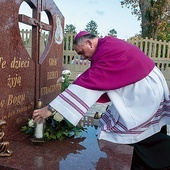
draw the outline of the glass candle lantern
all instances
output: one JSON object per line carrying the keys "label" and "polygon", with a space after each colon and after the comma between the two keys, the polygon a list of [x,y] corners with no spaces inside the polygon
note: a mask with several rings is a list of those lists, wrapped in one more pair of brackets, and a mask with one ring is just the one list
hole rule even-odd
{"label": "glass candle lantern", "polygon": [[[34,139],[32,139],[32,142],[44,142],[43,138],[44,130],[45,121],[41,122],[37,121],[35,126],[34,133]],[[43,106],[43,102],[39,99],[36,106],[36,109],[41,109]]]}

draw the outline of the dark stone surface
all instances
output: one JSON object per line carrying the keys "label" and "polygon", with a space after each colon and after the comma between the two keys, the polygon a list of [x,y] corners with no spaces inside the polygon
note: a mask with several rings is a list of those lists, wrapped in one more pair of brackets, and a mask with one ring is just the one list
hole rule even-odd
{"label": "dark stone surface", "polygon": [[22,170],[90,170],[94,169],[99,170],[130,170],[131,161],[132,157],[133,149],[131,146],[126,145],[122,145],[116,144],[102,140],[98,141],[95,134],[96,130],[94,126],[89,126],[91,127],[87,127],[87,132],[83,132],[79,137],[75,139],[71,138],[68,138],[62,141],[54,140],[56,141],[50,141],[42,143],[32,143],[30,137],[23,141],[9,140],[10,144],[10,149],[13,150],[13,155],[10,157],[0,157],[0,170],[9,170],[13,169]]}

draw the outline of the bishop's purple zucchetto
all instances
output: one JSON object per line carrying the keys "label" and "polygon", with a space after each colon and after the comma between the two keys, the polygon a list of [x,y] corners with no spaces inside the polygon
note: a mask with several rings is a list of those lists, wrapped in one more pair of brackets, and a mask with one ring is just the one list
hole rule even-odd
{"label": "bishop's purple zucchetto", "polygon": [[91,34],[89,32],[85,31],[81,31],[75,36],[74,40],[75,40],[83,36]]}

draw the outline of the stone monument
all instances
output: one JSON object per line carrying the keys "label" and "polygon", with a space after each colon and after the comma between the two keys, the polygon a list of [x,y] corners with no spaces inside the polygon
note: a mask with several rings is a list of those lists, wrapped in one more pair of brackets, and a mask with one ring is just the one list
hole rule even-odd
{"label": "stone monument", "polygon": [[[18,135],[22,126],[25,125],[29,118],[31,118],[34,109],[38,100],[41,99],[44,105],[48,104],[52,100],[61,92],[61,85],[57,81],[60,76],[61,76],[62,70],[63,42],[64,18],[55,3],[51,0],[11,0],[13,1],[4,0],[0,2],[0,14],[1,18],[0,23],[0,71],[1,75],[0,84],[0,119],[6,121],[5,136],[9,137],[13,137]],[[32,55],[30,56],[26,50],[20,35],[19,22],[32,26]],[[45,49],[40,56],[40,37],[43,30],[49,31],[48,41]],[[19,8],[23,2],[26,2],[32,10],[32,17],[23,14],[19,14]],[[43,23],[40,19],[42,10],[48,15],[49,24]]]}

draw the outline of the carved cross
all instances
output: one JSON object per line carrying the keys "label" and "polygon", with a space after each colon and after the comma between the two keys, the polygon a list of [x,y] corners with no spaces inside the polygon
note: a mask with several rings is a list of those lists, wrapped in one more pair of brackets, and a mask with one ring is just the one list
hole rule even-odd
{"label": "carved cross", "polygon": [[[35,73],[36,77],[35,94],[36,94],[35,97],[36,98],[35,101],[38,101],[40,98],[40,75],[41,71],[40,52],[40,40],[41,32],[42,30],[51,31],[52,29],[52,25],[49,25],[45,23],[41,22],[42,3],[43,0],[37,0],[37,8],[33,8],[33,14],[32,18],[28,16],[21,14],[18,15],[18,18],[19,22],[32,26],[32,58],[35,63]],[[31,7],[30,3],[32,2],[28,1],[27,2],[30,6]]]}

